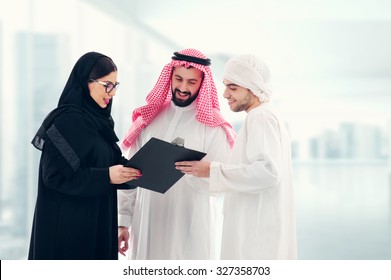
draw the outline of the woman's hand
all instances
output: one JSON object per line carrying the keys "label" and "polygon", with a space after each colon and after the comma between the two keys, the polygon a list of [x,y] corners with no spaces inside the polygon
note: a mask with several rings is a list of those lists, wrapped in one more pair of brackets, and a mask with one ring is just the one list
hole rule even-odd
{"label": "woman's hand", "polygon": [[136,169],[129,167],[125,167],[122,165],[114,165],[116,166],[111,166],[109,169],[110,183],[113,184],[121,184],[127,182],[131,180],[137,179],[142,175],[140,171]]}
{"label": "woman's hand", "polygon": [[198,177],[205,177],[203,178],[209,177],[210,171],[210,161],[202,160],[200,161],[188,161],[176,162],[175,165],[176,165],[176,169],[181,171],[183,173],[192,175]]}

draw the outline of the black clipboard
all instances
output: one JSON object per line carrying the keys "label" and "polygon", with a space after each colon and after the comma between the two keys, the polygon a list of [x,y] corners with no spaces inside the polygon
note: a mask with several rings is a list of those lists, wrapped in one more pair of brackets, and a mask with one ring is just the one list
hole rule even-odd
{"label": "black clipboard", "polygon": [[155,138],[151,138],[124,166],[136,168],[141,171],[142,176],[138,179],[127,182],[126,184],[132,187],[140,187],[164,194],[167,190],[173,186],[184,174],[175,168],[175,162],[182,161],[201,160],[206,154],[206,153],[190,149]]}

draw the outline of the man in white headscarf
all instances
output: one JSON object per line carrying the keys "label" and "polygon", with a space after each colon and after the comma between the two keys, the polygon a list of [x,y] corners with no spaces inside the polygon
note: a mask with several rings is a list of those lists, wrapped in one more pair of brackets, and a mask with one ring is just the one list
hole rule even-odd
{"label": "man in white headscarf", "polygon": [[190,174],[199,177],[210,177],[210,190],[218,192],[225,192],[223,233],[222,238],[221,259],[296,259],[296,229],[292,175],[292,166],[290,142],[289,136],[284,123],[268,102],[272,92],[269,85],[270,77],[270,71],[264,62],[252,55],[243,55],[231,59],[226,63],[223,76],[226,88],[224,94],[232,111],[237,112],[246,111],[247,115],[243,125],[238,133],[230,160],[228,164],[205,160],[197,161],[177,162],[177,168],[186,174]]}

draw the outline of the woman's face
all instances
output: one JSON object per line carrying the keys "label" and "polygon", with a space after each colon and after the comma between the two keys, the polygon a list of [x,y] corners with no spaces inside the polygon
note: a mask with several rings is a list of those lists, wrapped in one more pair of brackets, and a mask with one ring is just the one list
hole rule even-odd
{"label": "woman's face", "polygon": [[106,92],[106,85],[111,84],[116,85],[117,81],[117,71],[113,72],[111,72],[111,73],[94,81],[90,81],[88,84],[89,91],[91,96],[98,105],[102,108],[106,108],[109,103],[111,99],[116,93],[116,89],[114,89],[109,93]]}

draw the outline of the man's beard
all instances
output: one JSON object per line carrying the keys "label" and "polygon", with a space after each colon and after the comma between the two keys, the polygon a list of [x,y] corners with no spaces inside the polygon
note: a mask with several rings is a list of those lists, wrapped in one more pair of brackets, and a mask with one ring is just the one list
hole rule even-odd
{"label": "man's beard", "polygon": [[[172,100],[176,106],[183,107],[185,107],[189,105],[197,98],[199,93],[198,92],[192,96],[190,92],[182,92],[178,89],[174,89],[176,90],[172,90]],[[178,92],[181,93],[185,94],[189,96],[190,96],[188,99],[184,100],[181,100],[177,99],[176,95]]]}

